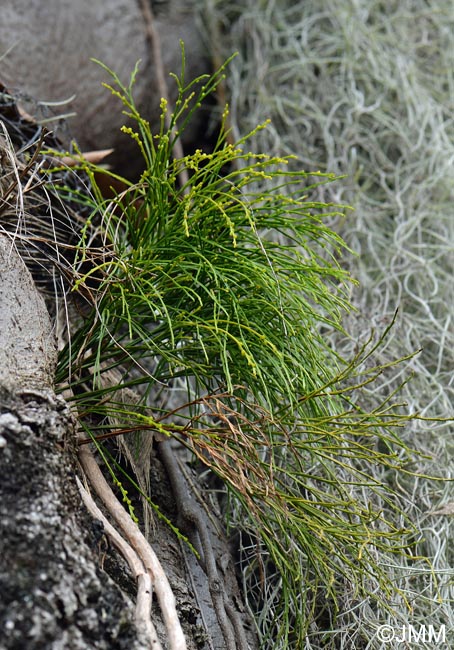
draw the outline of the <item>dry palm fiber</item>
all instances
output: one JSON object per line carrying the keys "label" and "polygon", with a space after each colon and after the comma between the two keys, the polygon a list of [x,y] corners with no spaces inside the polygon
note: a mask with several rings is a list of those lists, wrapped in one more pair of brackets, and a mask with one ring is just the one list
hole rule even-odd
{"label": "dry palm fiber", "polygon": [[[20,108],[15,99],[4,87],[0,85],[0,136],[3,142],[2,152],[0,222],[1,231],[7,233],[30,270],[39,289],[46,294],[56,297],[66,292],[68,288],[83,267],[73,268],[77,247],[80,242],[83,228],[90,238],[90,227],[86,227],[89,211],[71,201],[70,194],[87,188],[87,179],[52,157],[46,150],[62,151],[62,147],[57,138],[38,120],[33,119]],[[56,189],[56,185],[67,188],[67,200],[63,201]],[[57,165],[58,171],[50,171]],[[51,300],[48,305],[54,311]]]}

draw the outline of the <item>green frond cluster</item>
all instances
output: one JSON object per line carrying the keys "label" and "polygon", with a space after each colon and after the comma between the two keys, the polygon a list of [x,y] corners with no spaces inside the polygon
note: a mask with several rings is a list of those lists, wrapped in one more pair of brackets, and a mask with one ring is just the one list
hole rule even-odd
{"label": "green frond cluster", "polygon": [[[136,119],[137,130],[127,129],[144,158],[145,169],[138,184],[122,180],[124,189],[104,199],[95,180],[102,170],[80,163],[92,181],[92,195],[78,198],[93,205],[90,226],[95,231],[81,239],[76,262],[89,261],[89,269],[78,277],[74,289],[92,297],[91,307],[60,357],[58,381],[71,385],[79,409],[95,436],[114,419],[120,426],[146,428],[177,437],[224,481],[231,494],[233,510],[241,506],[244,532],[258,549],[249,559],[250,571],[264,572],[257,580],[257,600],[262,589],[280,589],[281,609],[263,638],[300,648],[322,598],[337,602],[339,582],[367,592],[374,581],[389,594],[394,592],[376,558],[377,549],[386,548],[396,553],[409,552],[405,529],[411,525],[395,526],[387,514],[399,510],[399,500],[390,487],[392,473],[411,470],[411,454],[397,434],[407,417],[388,399],[370,413],[361,409],[361,389],[380,374],[384,367],[374,367],[363,375],[364,363],[376,349],[372,342],[347,363],[328,346],[323,335],[324,327],[342,329],[342,315],[349,310],[348,288],[352,280],[338,261],[347,248],[326,221],[346,208],[311,200],[311,193],[319,184],[336,180],[329,174],[286,170],[287,158],[253,154],[246,149],[248,137],[229,144],[226,110],[216,145],[211,153],[198,150],[180,159],[173,158],[173,144],[205,97],[215,88],[223,73],[223,68],[211,78],[202,78],[187,85],[177,78],[180,94],[168,129],[167,102],[162,102],[161,132],[155,136],[133,105],[132,86],[124,87],[113,74],[113,90],[122,101],[127,115]],[[188,401],[151,416],[138,409],[137,404],[119,404],[115,397],[119,384],[105,382],[105,374],[114,370],[121,375],[120,386],[136,387],[153,409],[152,395],[180,377],[188,383]],[[383,467],[382,479],[368,472],[370,463]],[[187,418],[185,426],[173,421],[180,411]],[[358,486],[364,490],[364,500],[358,499]]]}

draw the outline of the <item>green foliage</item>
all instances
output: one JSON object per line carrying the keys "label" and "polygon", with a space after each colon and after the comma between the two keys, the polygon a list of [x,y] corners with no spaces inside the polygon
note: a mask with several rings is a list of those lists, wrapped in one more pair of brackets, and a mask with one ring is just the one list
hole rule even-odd
{"label": "green foliage", "polygon": [[[199,150],[178,160],[172,157],[174,142],[205,98],[221,80],[223,68],[213,76],[187,83],[177,78],[179,98],[166,128],[166,102],[162,102],[161,132],[155,136],[136,110],[132,95],[135,72],[128,88],[113,74],[113,90],[137,125],[127,129],[144,158],[145,170],[138,184],[122,180],[124,188],[109,199],[103,198],[96,179],[109,173],[80,161],[91,181],[92,193],[79,194],[79,201],[92,206],[92,214],[77,250],[76,266],[88,263],[89,270],[79,275],[73,289],[91,297],[90,310],[60,356],[58,380],[72,389],[85,428],[96,437],[115,423],[116,432],[147,429],[176,437],[225,482],[231,501],[228,517],[240,522],[254,549],[248,560],[249,572],[256,572],[257,603],[268,588],[280,591],[279,612],[262,612],[257,619],[264,644],[300,648],[311,620],[319,614],[321,598],[337,602],[345,588],[367,593],[377,583],[385,595],[396,593],[376,559],[377,550],[406,553],[406,521],[397,527],[388,513],[399,513],[399,500],[389,486],[394,472],[410,469],[411,455],[397,434],[408,418],[388,397],[370,413],[361,408],[361,390],[384,370],[370,361],[385,335],[361,348],[350,362],[342,359],[324,342],[323,327],[342,329],[342,314],[350,308],[346,293],[351,279],[338,262],[346,246],[325,222],[343,208],[310,200],[311,193],[319,184],[335,180],[331,175],[285,170],[288,159],[248,153],[247,136],[234,144],[229,143],[226,110],[215,149],[209,154]],[[120,388],[133,387],[153,409],[153,395],[180,377],[188,384],[187,402],[152,410],[118,397],[119,383],[107,380],[112,371],[120,375]],[[369,472],[370,463],[383,468],[381,479]],[[273,181],[272,190],[263,186],[265,179]],[[364,489],[360,500],[352,486]]]}

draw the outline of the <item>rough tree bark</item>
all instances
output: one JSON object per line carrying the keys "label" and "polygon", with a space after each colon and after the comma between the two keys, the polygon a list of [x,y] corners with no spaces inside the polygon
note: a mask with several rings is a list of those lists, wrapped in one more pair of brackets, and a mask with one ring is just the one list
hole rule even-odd
{"label": "rough tree bark", "polygon": [[133,606],[131,600],[100,567],[95,530],[89,517],[81,508],[74,477],[75,454],[72,417],[64,401],[56,397],[52,389],[56,352],[51,323],[43,299],[37,291],[30,274],[7,237],[0,235],[0,494],[0,645],[1,649],[53,650],[68,648],[75,650],[140,648],[133,624]]}

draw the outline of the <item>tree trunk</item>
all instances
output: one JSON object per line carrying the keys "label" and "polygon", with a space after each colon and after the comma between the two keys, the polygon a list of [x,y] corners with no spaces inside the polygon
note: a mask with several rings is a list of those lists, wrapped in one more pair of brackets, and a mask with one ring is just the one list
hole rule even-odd
{"label": "tree trunk", "polygon": [[64,401],[56,397],[51,388],[56,355],[50,320],[42,298],[35,288],[29,272],[7,238],[0,236],[0,463],[0,647],[6,649],[120,649],[140,648],[133,623],[133,606],[131,600],[100,567],[95,528],[87,514],[82,510],[74,476],[75,463],[73,425],[71,415]]}

